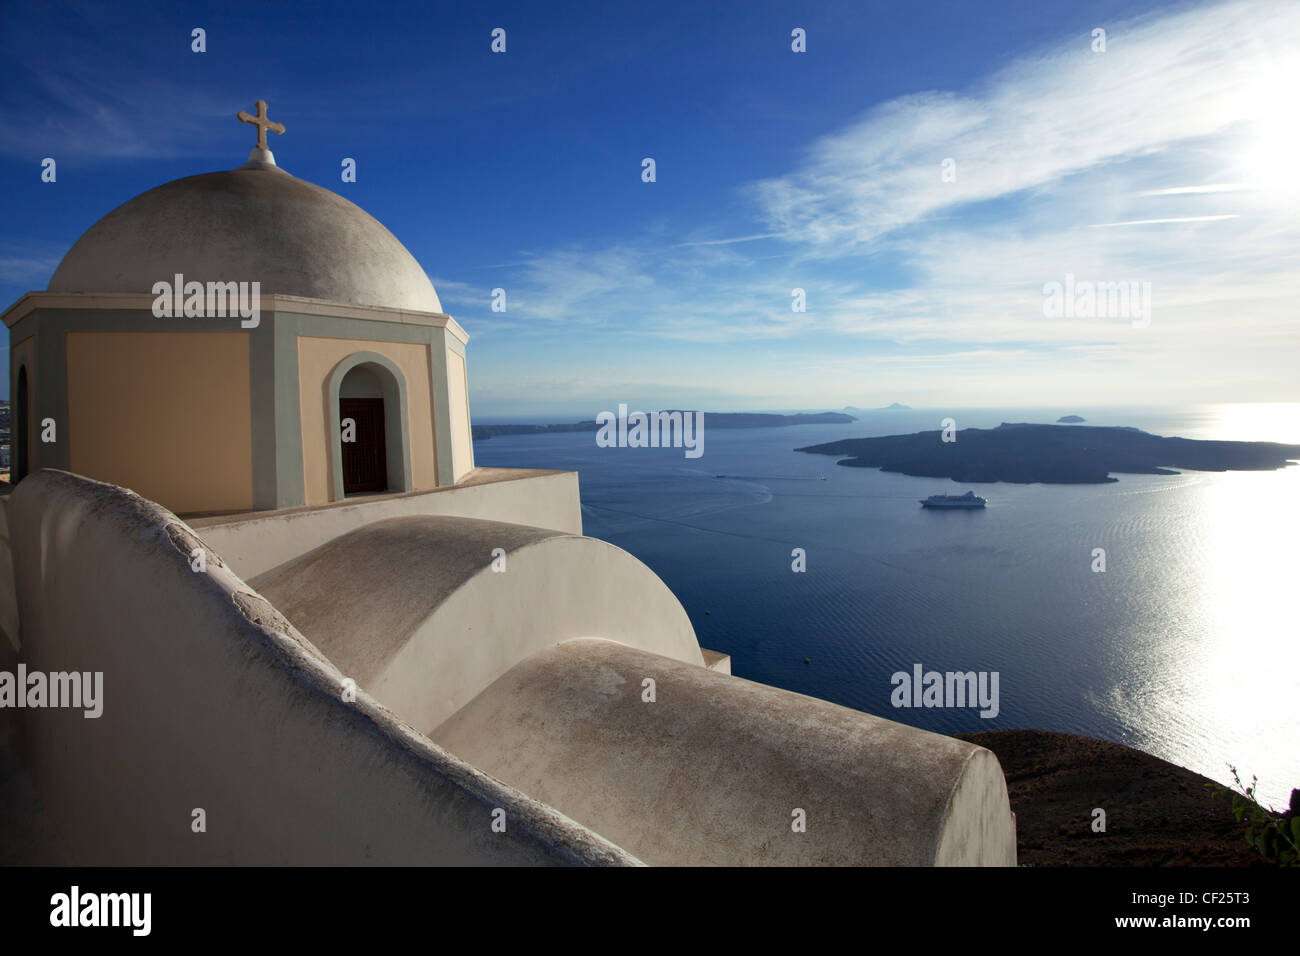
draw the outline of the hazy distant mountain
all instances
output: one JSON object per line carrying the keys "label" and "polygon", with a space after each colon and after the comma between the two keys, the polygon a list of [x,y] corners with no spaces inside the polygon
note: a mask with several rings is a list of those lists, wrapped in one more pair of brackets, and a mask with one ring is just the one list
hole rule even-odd
{"label": "hazy distant mountain", "polygon": [[806,453],[851,456],[836,463],[851,467],[872,467],[916,477],[946,477],[964,483],[987,482],[1082,484],[1116,481],[1109,472],[1137,474],[1178,474],[1170,468],[1210,471],[1279,469],[1300,458],[1300,446],[1265,442],[1210,441],[1155,436],[1131,427],[1070,426],[1004,423],[993,429],[968,428],[955,433],[956,441],[942,442],[940,430],[884,437],[845,440],[795,449]]}
{"label": "hazy distant mountain", "polygon": [[[705,412],[704,417],[705,427],[712,429],[779,427],[808,424],[848,424],[858,419],[850,415],[834,412],[789,414],[749,413],[715,413]],[[600,426],[594,420],[574,423],[550,424],[485,424],[472,426],[472,436],[474,440],[486,439],[496,435],[536,434],[555,432],[572,432],[597,431]],[[680,412],[683,410],[663,410],[667,412]]]}
{"label": "hazy distant mountain", "polygon": [[843,411],[852,414],[862,414],[868,412],[884,410],[911,410],[911,406],[896,402],[894,402],[889,405],[881,408],[873,409],[867,409],[851,406],[845,406]]}
{"label": "hazy distant mountain", "polygon": [[1083,417],[1076,415],[1068,415],[1060,417],[1057,421],[1059,423],[1073,424],[1082,423],[1086,421]]}

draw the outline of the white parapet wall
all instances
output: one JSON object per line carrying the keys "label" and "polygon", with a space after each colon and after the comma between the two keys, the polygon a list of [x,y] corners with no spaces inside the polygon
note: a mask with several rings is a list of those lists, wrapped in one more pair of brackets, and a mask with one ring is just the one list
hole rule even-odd
{"label": "white parapet wall", "polygon": [[[102,716],[88,718],[78,708],[10,710],[10,731],[43,810],[77,864],[576,864],[1015,865],[1015,829],[1000,765],[987,749],[725,674],[722,655],[702,655],[689,620],[671,592],[640,562],[611,545],[558,528],[428,514],[410,495],[370,502],[399,510],[348,506],[272,517],[268,525],[219,522],[249,564],[265,566],[252,585],[184,521],[129,491],[63,472],[40,471],[23,480],[4,506],[19,642],[0,643],[0,669],[102,674]],[[541,510],[562,517],[577,481],[556,473],[544,479]],[[269,543],[287,560],[258,558],[258,546]],[[526,513],[525,480],[509,491]],[[504,813],[505,833],[491,826]]]}
{"label": "white parapet wall", "polygon": [[[444,752],[361,690],[351,699],[345,676],[214,553],[202,573],[191,569],[191,554],[203,545],[188,526],[163,508],[121,488],[48,469],[25,477],[5,504],[22,644],[16,660],[29,672],[102,674],[102,715],[89,719],[79,707],[14,710],[18,752],[42,807],[78,865],[214,864],[554,864],[637,865],[636,858],[572,820]],[[503,833],[492,828],[498,810],[507,824]]]}
{"label": "white parapet wall", "polygon": [[252,578],[358,528],[383,519],[411,515],[445,515],[496,520],[576,534],[582,531],[578,478],[577,472],[492,468],[478,468],[458,485],[426,491],[354,498],[325,505],[189,519],[188,523],[245,579]]}
{"label": "white parapet wall", "polygon": [[650,863],[658,865],[1016,865],[1015,825],[1000,764],[987,749],[811,698],[729,676],[609,641],[581,638],[549,647],[517,665],[432,734],[434,740],[478,767],[558,809]]}

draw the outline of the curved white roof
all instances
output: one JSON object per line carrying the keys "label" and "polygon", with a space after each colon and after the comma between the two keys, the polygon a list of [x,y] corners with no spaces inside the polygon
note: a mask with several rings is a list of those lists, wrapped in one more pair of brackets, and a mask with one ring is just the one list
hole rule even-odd
{"label": "curved white roof", "polygon": [[436,291],[418,262],[382,224],[356,205],[333,192],[290,175],[269,162],[252,162],[236,169],[187,177],[161,185],[126,202],[95,223],[71,248],[49,282],[48,291],[74,293],[151,293],[154,283],[182,274],[186,281],[260,281],[261,295],[281,294],[422,312],[443,312]]}

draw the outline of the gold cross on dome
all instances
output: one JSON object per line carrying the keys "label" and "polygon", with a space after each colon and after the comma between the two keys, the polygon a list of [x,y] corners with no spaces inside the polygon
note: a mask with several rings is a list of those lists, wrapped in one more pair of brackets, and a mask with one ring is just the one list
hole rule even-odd
{"label": "gold cross on dome", "polygon": [[257,147],[261,149],[268,149],[266,137],[266,131],[270,129],[281,135],[285,132],[285,126],[279,123],[267,119],[267,102],[259,99],[256,104],[258,112],[256,117],[241,109],[236,118],[243,122],[252,124],[258,127],[258,134]]}

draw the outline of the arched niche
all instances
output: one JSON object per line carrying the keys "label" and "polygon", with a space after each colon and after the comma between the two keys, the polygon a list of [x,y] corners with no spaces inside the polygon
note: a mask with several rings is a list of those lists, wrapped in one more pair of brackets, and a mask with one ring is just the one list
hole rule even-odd
{"label": "arched niche", "polygon": [[[386,474],[386,491],[396,492],[413,490],[410,448],[407,383],[403,374],[392,360],[380,353],[365,351],[346,356],[334,367],[326,384],[327,419],[329,423],[332,477],[331,500],[343,500],[346,496],[344,479],[340,405],[340,398],[354,399],[367,397],[377,388],[383,403],[384,459]],[[357,375],[349,376],[356,369]]]}
{"label": "arched niche", "polygon": [[16,485],[29,471],[29,404],[30,400],[28,376],[25,364],[20,364],[17,371],[13,404],[11,410],[11,444],[10,477],[11,483]]}

